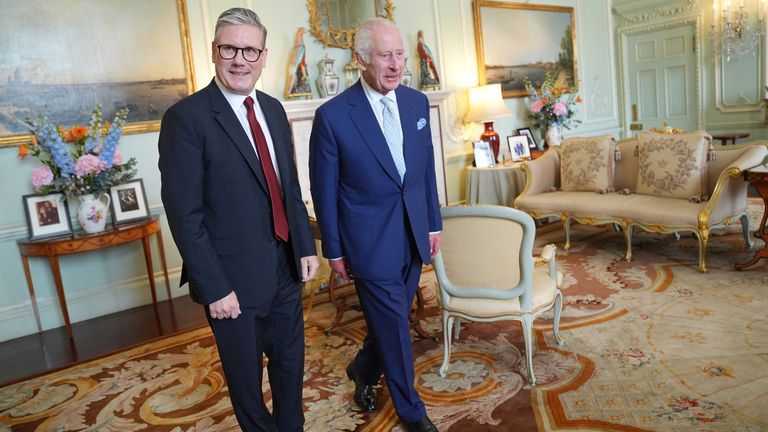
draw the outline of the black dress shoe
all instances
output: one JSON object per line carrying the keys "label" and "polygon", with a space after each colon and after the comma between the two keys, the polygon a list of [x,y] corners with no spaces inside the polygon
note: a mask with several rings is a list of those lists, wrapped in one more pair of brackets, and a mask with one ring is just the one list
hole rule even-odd
{"label": "black dress shoe", "polygon": [[355,387],[354,400],[358,407],[364,411],[372,411],[376,409],[376,404],[377,398],[372,385],[367,385],[358,378],[356,371],[352,363],[346,368],[346,373],[349,379],[355,382]]}
{"label": "black dress shoe", "polygon": [[428,417],[426,416],[412,423],[403,422],[406,432],[438,432],[438,430]]}

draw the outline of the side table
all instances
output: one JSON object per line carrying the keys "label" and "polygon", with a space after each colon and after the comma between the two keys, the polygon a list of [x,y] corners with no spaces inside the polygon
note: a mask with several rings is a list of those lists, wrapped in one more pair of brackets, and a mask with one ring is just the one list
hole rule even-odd
{"label": "side table", "polygon": [[489,204],[512,207],[517,196],[523,191],[526,181],[526,174],[520,167],[521,163],[514,163],[508,166],[501,165],[491,168],[487,168],[467,167],[466,180],[466,204]]}
{"label": "side table", "polygon": [[19,248],[37,325],[38,331],[42,331],[41,323],[28,261],[28,257],[47,257],[52,271],[60,307],[68,336],[72,339],[72,333],[63,284],[59,263],[59,256],[86,252],[115,246],[138,240],[142,241],[144,254],[151,290],[153,305],[157,305],[156,290],[149,238],[153,233],[156,237],[169,301],[172,299],[162,237],[160,221],[156,216],[140,222],[123,225],[92,235],[77,235],[68,237],[36,240],[18,240],[17,244]]}
{"label": "side table", "polygon": [[751,135],[748,133],[733,133],[731,134],[725,134],[715,135],[711,137],[715,140],[719,140],[721,143],[721,145],[727,145],[729,141],[734,145],[736,144],[736,139],[747,138]]}
{"label": "side table", "polygon": [[766,222],[768,219],[768,167],[763,166],[745,171],[744,175],[746,180],[753,185],[763,200],[764,206],[764,213],[762,218],[756,235],[762,239],[764,243],[763,248],[757,251],[751,260],[744,263],[740,263],[735,265],[736,270],[741,270],[754,264],[763,258],[768,258],[768,233],[766,230]]}

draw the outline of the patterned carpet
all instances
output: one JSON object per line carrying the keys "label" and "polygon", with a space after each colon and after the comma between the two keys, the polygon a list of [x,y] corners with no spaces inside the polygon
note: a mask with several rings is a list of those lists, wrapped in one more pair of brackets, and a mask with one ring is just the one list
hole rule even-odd
{"label": "patterned carpet", "polygon": [[[718,231],[711,236],[708,257],[709,274],[698,273],[695,238],[637,233],[632,263],[623,262],[624,244],[621,236],[608,227],[574,226],[570,251],[558,250],[559,267],[565,274],[564,346],[558,348],[545,318],[535,329],[534,367],[538,384],[534,389],[527,384],[519,323],[464,323],[460,339],[455,342],[449,376],[444,380],[436,373],[442,360],[442,342],[422,338],[414,343],[417,384],[429,413],[441,431],[619,430],[623,431],[768,431],[768,323],[768,261],[737,273],[733,263],[749,260],[753,252],[745,249],[738,225]],[[41,377],[0,388],[0,431],[238,431],[210,331],[206,328],[168,338]],[[377,412],[364,414],[353,409],[352,386],[343,373],[364,335],[363,321],[352,312],[343,326],[328,335],[323,331],[334,315],[332,304],[316,305],[307,324],[307,348],[304,399],[307,431],[401,431],[385,388],[378,389],[381,405]],[[423,326],[432,334],[440,335],[433,282],[426,297],[432,313]],[[541,229],[536,245],[562,241],[562,232],[557,225]],[[755,200],[751,219],[756,222],[762,211]]]}

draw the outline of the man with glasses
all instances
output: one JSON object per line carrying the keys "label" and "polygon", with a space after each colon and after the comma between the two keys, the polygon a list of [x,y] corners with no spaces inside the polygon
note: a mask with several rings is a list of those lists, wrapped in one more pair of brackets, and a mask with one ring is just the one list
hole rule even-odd
{"label": "man with glasses", "polygon": [[396,411],[407,432],[437,432],[414,386],[414,369],[408,317],[418,284],[423,261],[427,263],[439,252],[442,226],[437,195],[432,136],[429,124],[429,104],[426,95],[400,84],[405,61],[403,40],[396,26],[384,18],[375,18],[362,23],[355,37],[355,58],[362,72],[362,78],[354,85],[316,110],[310,141],[310,178],[313,201],[322,233],[324,256],[328,257],[330,266],[343,278],[353,277],[363,310],[368,333],[361,349],[345,371],[355,385],[354,400],[361,410],[368,411],[377,409],[377,398],[373,389],[383,373]]}
{"label": "man with glasses", "polygon": [[[189,282],[190,297],[203,305],[216,341],[236,418],[243,431],[297,432],[303,430],[302,388],[304,367],[304,341],[300,282],[313,278],[318,267],[314,242],[296,174],[290,128],[284,109],[277,100],[254,89],[268,56],[265,44],[267,30],[251,9],[235,8],[220,14],[216,25],[211,55],[217,75],[207,87],[175,104],[164,114],[159,140],[162,198],[170,228],[184,263],[180,283]],[[272,396],[272,414],[265,406],[262,390],[262,358],[265,353],[268,359],[268,373]]]}

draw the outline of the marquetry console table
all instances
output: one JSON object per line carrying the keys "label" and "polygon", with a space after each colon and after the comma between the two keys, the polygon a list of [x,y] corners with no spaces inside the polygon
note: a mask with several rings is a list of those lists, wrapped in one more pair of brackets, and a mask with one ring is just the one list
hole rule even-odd
{"label": "marquetry console table", "polygon": [[72,339],[72,331],[66,303],[65,294],[59,264],[59,256],[80,253],[102,249],[127,243],[138,240],[142,241],[145,260],[150,285],[153,304],[157,305],[156,290],[149,238],[154,234],[156,238],[162,265],[168,299],[172,300],[161,230],[161,225],[157,216],[146,220],[130,224],[120,225],[100,233],[89,235],[83,234],[62,238],[34,240],[17,240],[19,248],[38,329],[38,332],[42,331],[41,323],[28,261],[28,257],[47,257],[52,271],[60,307],[68,336]]}
{"label": "marquetry console table", "polygon": [[753,185],[763,200],[764,206],[764,213],[759,226],[758,231],[754,234],[764,241],[764,247],[756,252],[752,259],[744,263],[735,264],[735,268],[739,270],[753,265],[763,258],[768,258],[768,233],[766,230],[766,222],[768,219],[768,167],[763,166],[745,171],[744,175],[745,179]]}

